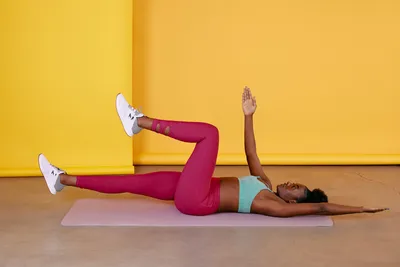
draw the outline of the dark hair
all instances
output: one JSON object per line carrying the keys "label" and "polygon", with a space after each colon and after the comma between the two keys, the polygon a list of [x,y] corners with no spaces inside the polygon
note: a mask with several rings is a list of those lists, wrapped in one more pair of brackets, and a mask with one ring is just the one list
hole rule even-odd
{"label": "dark hair", "polygon": [[297,202],[302,203],[315,203],[328,202],[328,198],[324,191],[323,191],[320,189],[315,189],[312,191],[310,191],[307,187],[306,190],[306,197],[301,200]]}

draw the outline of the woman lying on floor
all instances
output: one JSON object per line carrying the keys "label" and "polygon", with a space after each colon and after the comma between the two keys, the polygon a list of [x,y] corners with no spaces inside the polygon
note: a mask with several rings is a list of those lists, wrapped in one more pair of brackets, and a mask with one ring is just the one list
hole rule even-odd
{"label": "woman lying on floor", "polygon": [[249,88],[245,87],[242,98],[245,126],[245,148],[249,169],[251,175],[239,178],[235,177],[216,178],[212,176],[215,168],[219,144],[219,133],[216,127],[207,123],[174,121],[164,120],[147,117],[129,105],[125,98],[120,93],[116,99],[117,111],[125,131],[131,137],[144,129],[185,142],[196,143],[195,147],[182,172],[163,171],[144,174],[101,176],[70,176],[64,171],[50,164],[43,154],[39,155],[39,166],[51,193],[55,194],[67,186],[82,188],[110,194],[121,193],[130,193],[142,195],[162,200],[173,200],[177,209],[184,214],[201,216],[221,212],[257,213],[270,216],[285,217],[304,215],[336,215],[369,212],[379,212],[387,209],[348,206],[327,203],[328,199],[324,192],[318,189],[310,190],[305,185],[293,183],[278,184],[276,193],[272,191],[272,183],[264,172],[257,155],[253,127],[253,115],[256,109],[256,102]]}

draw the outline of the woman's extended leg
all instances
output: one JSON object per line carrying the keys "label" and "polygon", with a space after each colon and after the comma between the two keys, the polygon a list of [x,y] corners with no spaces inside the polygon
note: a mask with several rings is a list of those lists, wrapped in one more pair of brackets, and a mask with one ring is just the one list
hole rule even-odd
{"label": "woman's extended leg", "polygon": [[113,175],[73,176],[68,175],[62,170],[50,164],[43,154],[39,156],[39,166],[51,193],[55,194],[60,191],[66,186],[72,186],[104,193],[112,194],[121,193],[129,193],[142,195],[164,200],[173,200],[181,172],[163,171],[144,174]]}
{"label": "woman's extended leg", "polygon": [[151,197],[162,200],[173,200],[181,172],[159,171],[161,172],[155,172],[144,174],[119,175],[81,176],[70,176],[62,174],[60,178],[61,185],[62,184],[109,194],[128,193],[136,194]]}

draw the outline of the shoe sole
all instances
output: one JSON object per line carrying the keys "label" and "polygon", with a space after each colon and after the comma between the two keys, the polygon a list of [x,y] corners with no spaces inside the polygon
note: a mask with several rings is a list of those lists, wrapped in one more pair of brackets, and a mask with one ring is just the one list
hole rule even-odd
{"label": "shoe sole", "polygon": [[133,133],[132,129],[127,128],[127,127],[124,123],[122,115],[120,114],[119,107],[119,102],[123,102],[121,104],[125,105],[129,105],[125,98],[122,94],[123,93],[119,93],[118,95],[117,93],[116,99],[115,106],[116,104],[116,109],[118,116],[126,134],[130,137],[134,136],[133,135]]}
{"label": "shoe sole", "polygon": [[46,182],[46,184],[50,192],[54,195],[56,194],[56,192],[55,188],[51,188],[50,183],[49,185],[49,180],[46,176],[46,173],[45,166],[51,165],[49,161],[47,159],[43,154],[39,154],[38,158],[38,162],[40,170]]}

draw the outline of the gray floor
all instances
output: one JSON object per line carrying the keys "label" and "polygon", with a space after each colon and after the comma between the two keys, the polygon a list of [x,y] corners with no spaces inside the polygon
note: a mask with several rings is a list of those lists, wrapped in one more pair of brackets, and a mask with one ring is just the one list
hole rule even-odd
{"label": "gray floor", "polygon": [[[142,267],[181,266],[298,266],[316,267],[329,266],[400,266],[400,167],[392,167],[265,167],[275,184],[289,179],[304,183],[312,187],[320,187],[328,193],[332,202],[377,207],[391,207],[390,211],[377,214],[362,214],[334,217],[334,227],[328,228],[156,228],[104,227],[70,228],[61,226],[60,222],[75,200],[84,197],[133,198],[129,195],[106,195],[70,188],[55,196],[48,193],[42,178],[0,178],[0,267],[23,266],[35,267],[40,266],[138,266]],[[218,167],[215,176],[247,175],[246,167]],[[161,170],[180,170],[182,167],[139,167],[137,173]]]}

